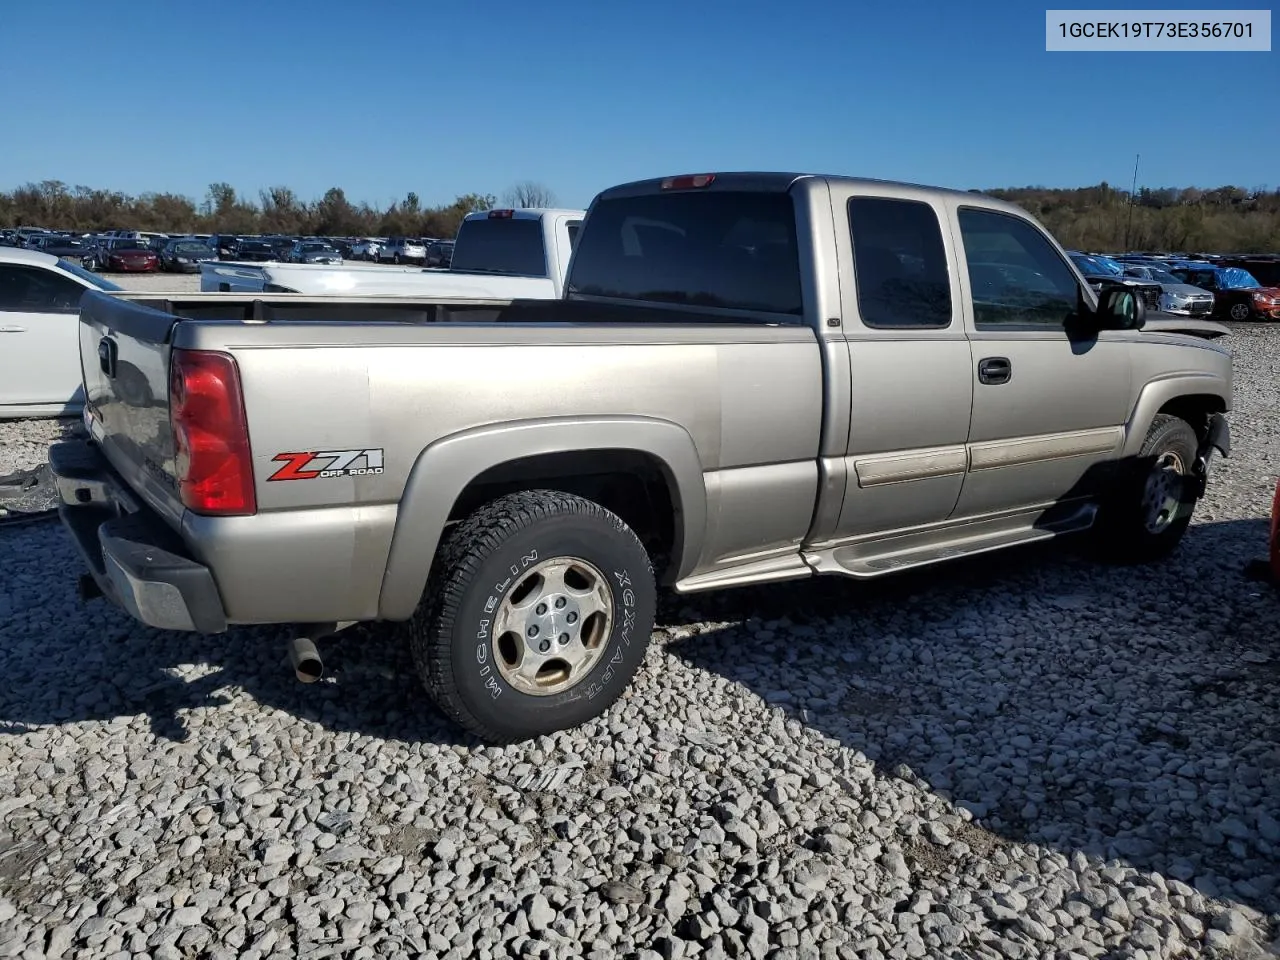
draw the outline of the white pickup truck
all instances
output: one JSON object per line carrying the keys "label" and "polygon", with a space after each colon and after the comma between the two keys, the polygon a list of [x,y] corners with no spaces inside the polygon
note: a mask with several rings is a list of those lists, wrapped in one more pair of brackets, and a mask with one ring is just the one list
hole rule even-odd
{"label": "white pickup truck", "polygon": [[557,299],[563,294],[563,283],[574,241],[585,214],[584,209],[498,209],[468,214],[457,235],[450,269],[345,264],[341,267],[282,263],[209,262],[201,266],[201,292],[260,292],[314,295],[381,295],[492,299]]}

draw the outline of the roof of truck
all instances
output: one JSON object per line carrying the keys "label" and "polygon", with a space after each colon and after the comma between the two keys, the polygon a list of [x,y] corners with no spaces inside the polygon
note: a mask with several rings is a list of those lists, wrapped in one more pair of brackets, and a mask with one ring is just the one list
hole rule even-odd
{"label": "roof of truck", "polygon": [[798,180],[812,178],[847,184],[861,184],[880,187],[896,187],[911,191],[970,198],[981,196],[985,200],[1000,203],[996,198],[977,192],[899,181],[830,174],[791,172],[728,171],[697,174],[679,174],[629,182],[608,188],[600,193],[600,197],[660,191],[664,181],[687,178],[712,177],[705,186],[692,185],[684,189],[706,189],[747,190],[769,192],[786,192]]}

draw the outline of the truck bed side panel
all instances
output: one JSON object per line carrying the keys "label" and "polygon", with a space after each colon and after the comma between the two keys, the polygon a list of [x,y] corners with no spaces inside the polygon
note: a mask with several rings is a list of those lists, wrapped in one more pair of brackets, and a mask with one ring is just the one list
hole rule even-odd
{"label": "truck bed side panel", "polygon": [[[345,581],[360,580],[392,546],[385,513],[372,509],[358,539],[351,529],[359,508],[398,504],[421,452],[443,438],[499,423],[596,416],[644,417],[675,424],[691,437],[703,469],[712,475],[705,528],[687,531],[699,568],[715,565],[727,555],[794,549],[807,531],[814,507],[822,398],[822,376],[818,345],[811,331],[799,326],[653,325],[562,326],[439,324],[402,329],[395,343],[304,323],[288,324],[297,345],[254,346],[253,327],[212,324],[187,329],[192,346],[232,350],[244,385],[262,531],[272,525],[307,530],[308,556],[296,559],[295,587],[336,620],[370,616],[349,593],[350,609],[336,610],[333,598]],[[255,595],[267,572],[289,560],[260,536],[239,535],[237,524],[203,524],[187,532],[206,543],[199,550],[222,568],[243,570],[221,584],[232,620],[266,621],[257,611],[279,606]],[[376,450],[382,473],[292,480],[269,480],[299,455]],[[400,515],[395,536],[436,536]],[[740,519],[762,506],[771,521],[745,528]],[[435,477],[440,491],[460,489],[472,478]],[[289,513],[310,514],[309,520],[285,521]],[[425,582],[428,570],[418,568],[410,579]],[[523,456],[517,445],[506,452],[506,460]],[[325,523],[332,523],[331,541],[322,534]]]}

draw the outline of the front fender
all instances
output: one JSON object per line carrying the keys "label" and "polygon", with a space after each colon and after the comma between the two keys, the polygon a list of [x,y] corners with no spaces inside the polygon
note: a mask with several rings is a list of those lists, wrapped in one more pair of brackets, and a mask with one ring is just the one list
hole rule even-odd
{"label": "front fender", "polygon": [[444,526],[458,498],[473,480],[491,468],[528,457],[595,450],[626,450],[652,456],[662,465],[677,514],[675,552],[679,559],[678,579],[692,571],[701,552],[706,526],[706,494],[699,454],[688,432],[673,422],[643,417],[605,416],[588,418],[553,418],[511,422],[463,431],[435,441],[422,451],[410,472],[400,504],[379,602],[379,618],[404,621],[412,615],[423,595]]}
{"label": "front fender", "polygon": [[1229,380],[1217,374],[1209,373],[1185,372],[1155,380],[1146,384],[1141,391],[1126,425],[1126,436],[1122,456],[1134,457],[1139,454],[1152,422],[1161,409],[1170,403],[1181,398],[1199,396],[1214,398],[1219,401],[1223,410],[1229,410],[1232,402],[1232,386]]}

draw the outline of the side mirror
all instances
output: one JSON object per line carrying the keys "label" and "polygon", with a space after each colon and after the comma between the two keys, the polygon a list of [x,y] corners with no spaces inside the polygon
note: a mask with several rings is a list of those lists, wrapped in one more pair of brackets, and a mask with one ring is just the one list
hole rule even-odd
{"label": "side mirror", "polygon": [[1099,303],[1096,313],[1099,329],[1128,330],[1139,330],[1144,326],[1146,309],[1143,300],[1131,289],[1120,285],[1113,286],[1104,284],[1099,294]]}

